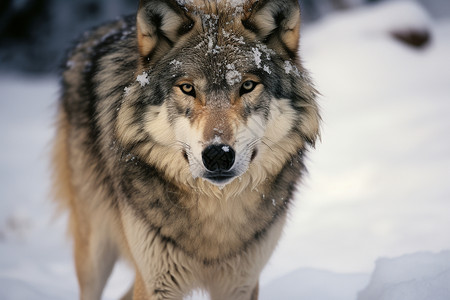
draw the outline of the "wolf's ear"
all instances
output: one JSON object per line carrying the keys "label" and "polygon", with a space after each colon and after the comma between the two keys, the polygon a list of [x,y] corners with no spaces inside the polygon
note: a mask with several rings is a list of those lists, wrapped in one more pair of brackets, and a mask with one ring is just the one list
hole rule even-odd
{"label": "wolf's ear", "polygon": [[168,51],[181,36],[189,31],[193,27],[194,23],[189,17],[183,7],[178,4],[176,0],[140,0],[139,9],[137,15],[137,34],[139,50],[142,57],[148,58],[158,52],[163,52]]}
{"label": "wolf's ear", "polygon": [[301,16],[300,15],[300,7],[297,0],[250,0],[254,4],[246,10],[242,22],[245,28],[253,32],[258,39],[262,41],[281,54],[286,54],[293,58],[297,57],[297,53],[299,45]]}

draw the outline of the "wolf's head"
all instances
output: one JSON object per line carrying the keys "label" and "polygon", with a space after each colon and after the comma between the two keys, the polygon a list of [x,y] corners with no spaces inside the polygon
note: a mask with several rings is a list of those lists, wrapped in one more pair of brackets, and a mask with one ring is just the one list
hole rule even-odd
{"label": "wolf's head", "polygon": [[121,141],[129,145],[146,161],[160,169],[173,181],[199,187],[211,184],[218,186],[260,185],[267,177],[275,175],[308,144],[313,144],[318,136],[319,119],[314,90],[298,56],[300,21],[300,12],[297,0],[141,0],[137,18],[137,36],[140,61],[136,82],[127,91],[120,110],[117,131]]}

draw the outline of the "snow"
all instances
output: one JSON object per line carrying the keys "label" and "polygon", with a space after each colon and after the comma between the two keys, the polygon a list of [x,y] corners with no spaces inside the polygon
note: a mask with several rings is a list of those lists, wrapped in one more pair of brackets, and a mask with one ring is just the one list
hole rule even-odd
{"label": "snow", "polygon": [[369,284],[363,291],[359,293],[358,300],[425,300],[429,299],[438,300],[450,300],[450,250],[436,254],[426,253],[419,253],[411,255],[407,255],[397,258],[385,258],[377,261],[375,270]]}
{"label": "snow", "polygon": [[234,7],[239,7],[244,5],[247,0],[225,0],[228,2]]}
{"label": "snow", "polygon": [[263,70],[269,74],[273,73],[272,72],[268,66],[266,65],[264,65]]}
{"label": "snow", "polygon": [[293,70],[293,66],[289,61],[285,61],[285,67],[284,65],[285,72],[286,74],[290,74]]}
{"label": "snow", "polygon": [[261,57],[262,53],[260,52],[258,48],[252,48],[252,51],[254,55],[254,60],[256,64],[257,68],[261,68]]}
{"label": "snow", "polygon": [[176,0],[177,3],[182,6],[187,5],[191,5],[195,2],[192,0]]}
{"label": "snow", "polygon": [[227,64],[226,67],[227,71],[225,76],[227,83],[229,86],[233,86],[233,85],[241,82],[242,78],[242,74],[238,71],[235,69],[235,65],[233,64]]}
{"label": "snow", "polygon": [[131,90],[131,88],[129,87],[125,87],[124,90],[124,96],[128,96],[130,94]]}
{"label": "snow", "polygon": [[136,82],[137,80],[140,83],[141,87],[144,87],[150,83],[149,81],[149,77],[147,73],[145,72],[143,72],[143,74],[137,76]]}
{"label": "snow", "polygon": [[[303,30],[301,46],[302,60],[311,72],[321,96],[320,102],[323,119],[322,141],[308,156],[307,164],[309,172],[296,195],[296,203],[279,246],[262,275],[261,282],[261,299],[368,300],[399,300],[450,299],[450,253],[444,249],[450,249],[450,184],[450,143],[448,137],[450,130],[450,59],[450,19],[432,20],[414,1],[397,1],[331,15]],[[77,299],[78,291],[69,242],[65,237],[65,216],[55,218],[54,208],[48,197],[49,183],[48,159],[58,91],[57,77],[37,78],[0,73],[0,144],[0,299],[10,300]],[[428,29],[432,34],[432,43],[420,50],[409,47],[392,38],[389,32],[404,28]],[[117,299],[131,284],[132,272],[122,263],[117,266],[104,294],[104,299]],[[190,298],[197,300],[201,297],[197,294]]]}
{"label": "snow", "polygon": [[297,67],[289,61],[285,61],[284,68],[285,73],[288,74],[292,73],[298,76],[300,76],[300,73]]}
{"label": "snow", "polygon": [[[234,8],[238,8],[243,6],[247,0],[220,0],[216,2],[224,2]],[[194,0],[176,0],[176,2],[180,5],[184,6],[185,5],[194,5],[196,4]],[[197,7],[200,8],[203,6],[198,4],[197,3]]]}
{"label": "snow", "polygon": [[[362,6],[354,10],[338,14],[331,15],[323,20],[314,28],[325,33],[332,39],[343,38],[348,38],[356,36],[370,38],[385,36],[387,32],[391,32],[400,29],[425,29],[431,26],[433,21],[425,10],[413,0],[396,0],[388,3],[366,6]],[[302,44],[306,45],[304,39]]]}
{"label": "snow", "polygon": [[262,54],[260,50],[260,49],[264,51],[266,55],[267,60],[270,60],[270,54],[273,54],[266,48],[265,48],[261,45],[257,48],[252,47],[253,59],[258,69],[262,68],[266,73],[271,74],[272,72],[268,66],[267,65],[263,65],[262,67]]}
{"label": "snow", "polygon": [[173,65],[176,67],[174,68],[178,68],[182,66],[183,65],[182,62],[179,61],[175,59],[174,59],[168,64]]}
{"label": "snow", "polygon": [[277,279],[264,286],[261,291],[260,300],[274,300],[278,299],[301,300],[348,300],[355,299],[355,294],[368,283],[368,275],[364,274],[340,274],[322,270],[310,269],[305,268],[292,272]]}
{"label": "snow", "polygon": [[[450,131],[450,108],[448,79],[450,75],[450,20],[431,24],[432,42],[426,49],[418,50],[395,41],[384,28],[379,31],[379,22],[389,23],[391,19],[383,18],[379,11],[397,10],[396,26],[402,17],[406,28],[416,24],[408,24],[408,18],[395,2],[330,16],[302,33],[302,58],[322,96],[320,103],[324,122],[322,128],[322,141],[309,155],[309,175],[300,190],[296,207],[285,235],[286,243],[282,241],[272,263],[294,269],[314,262],[316,268],[344,272],[369,272],[376,257],[396,256],[421,250],[439,251],[450,247],[450,205],[448,201],[450,194],[450,144],[446,137]],[[294,265],[288,257],[299,257]],[[378,17],[372,18],[370,12]]]}

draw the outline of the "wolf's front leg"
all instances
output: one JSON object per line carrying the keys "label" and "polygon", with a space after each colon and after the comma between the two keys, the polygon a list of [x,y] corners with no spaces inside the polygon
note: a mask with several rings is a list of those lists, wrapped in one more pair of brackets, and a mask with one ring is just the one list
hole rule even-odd
{"label": "wolf's front leg", "polygon": [[251,300],[258,300],[259,294],[259,282],[254,289],[251,297]]}
{"label": "wolf's front leg", "polygon": [[89,221],[73,213],[70,220],[77,226],[72,226],[72,232],[74,236],[74,252],[77,275],[80,289],[80,300],[97,300],[101,299],[102,292],[111,273],[118,256],[117,250],[112,242],[108,238],[107,230],[102,229],[102,224],[94,221]]}
{"label": "wolf's front leg", "polygon": [[137,271],[136,278],[136,283],[135,281],[133,300],[183,300],[183,294],[182,290],[173,276],[162,276],[155,278],[151,278],[143,279],[141,275]]}
{"label": "wolf's front leg", "polygon": [[184,296],[190,292],[194,284],[194,280],[187,261],[187,257],[173,245],[164,239],[157,230],[153,230],[146,221],[135,217],[135,213],[127,207],[123,206],[121,218],[128,248],[133,259],[136,271],[136,276],[134,288],[133,300],[182,300]]}

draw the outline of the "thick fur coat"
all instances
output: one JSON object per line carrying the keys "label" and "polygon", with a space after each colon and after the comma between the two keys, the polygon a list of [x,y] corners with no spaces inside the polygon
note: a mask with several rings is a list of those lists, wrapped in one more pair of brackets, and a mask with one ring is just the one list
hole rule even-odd
{"label": "thick fur coat", "polygon": [[136,17],[128,17],[99,27],[87,33],[69,55],[63,75],[53,159],[55,196],[70,215],[70,231],[74,239],[74,255],[82,300],[100,299],[103,288],[117,259],[124,256],[136,270],[135,284],[123,299],[181,299],[195,289],[205,289],[213,300],[256,300],[258,296],[258,277],[278,242],[294,192],[304,170],[304,153],[318,138],[320,121],[315,91],[298,55],[300,27],[300,12],[297,0],[234,0],[224,1],[176,0],[142,0]]}

